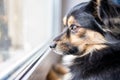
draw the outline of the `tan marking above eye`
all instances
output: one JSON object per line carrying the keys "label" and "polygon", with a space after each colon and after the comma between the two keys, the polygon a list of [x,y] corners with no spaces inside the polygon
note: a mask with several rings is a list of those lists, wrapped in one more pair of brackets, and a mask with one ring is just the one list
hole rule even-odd
{"label": "tan marking above eye", "polygon": [[68,19],[68,24],[67,22],[68,26],[69,26],[76,23],[76,21],[74,17],[72,16],[71,15]]}
{"label": "tan marking above eye", "polygon": [[66,15],[63,19],[63,23],[65,26],[67,21],[67,17]]}
{"label": "tan marking above eye", "polygon": [[69,28],[72,24],[79,26],[81,25],[75,20],[74,16],[70,16],[68,19],[68,22],[67,23]]}
{"label": "tan marking above eye", "polygon": [[68,24],[68,28],[69,27],[73,24],[79,26],[81,25],[78,23],[77,22],[74,17],[75,16],[70,16],[68,19],[68,23],[67,21],[67,17],[66,15],[63,19],[63,24],[66,25]]}

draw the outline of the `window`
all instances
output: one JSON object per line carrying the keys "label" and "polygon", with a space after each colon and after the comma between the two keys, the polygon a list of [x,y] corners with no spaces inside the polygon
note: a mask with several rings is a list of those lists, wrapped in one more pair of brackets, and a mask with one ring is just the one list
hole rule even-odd
{"label": "window", "polygon": [[17,76],[28,68],[28,67],[35,63],[43,54],[47,49],[49,42],[54,35],[58,34],[58,33],[60,30],[60,0],[0,0],[0,75],[0,80],[3,79],[13,79],[18,78]]}

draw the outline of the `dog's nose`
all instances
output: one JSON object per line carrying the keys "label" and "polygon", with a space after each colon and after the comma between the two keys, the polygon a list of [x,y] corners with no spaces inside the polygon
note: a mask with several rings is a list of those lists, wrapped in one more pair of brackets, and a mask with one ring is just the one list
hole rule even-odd
{"label": "dog's nose", "polygon": [[55,48],[57,44],[54,42],[50,45],[50,48]]}

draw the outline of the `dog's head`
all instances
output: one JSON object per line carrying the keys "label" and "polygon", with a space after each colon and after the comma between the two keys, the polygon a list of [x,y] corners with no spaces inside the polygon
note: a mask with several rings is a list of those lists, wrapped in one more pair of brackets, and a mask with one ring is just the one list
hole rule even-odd
{"label": "dog's head", "polygon": [[[111,21],[115,19],[112,19],[118,17],[118,15],[119,11],[112,13],[111,10],[107,10],[106,8],[110,9],[113,8],[109,6],[114,6],[114,9],[115,8],[119,9],[117,5],[113,4],[112,3],[111,5],[109,0],[92,0],[92,1],[79,4],[76,6],[72,8],[72,9],[63,20],[64,26],[66,27],[62,33],[54,39],[52,45],[50,47],[55,51],[60,54],[67,54],[78,55],[83,56],[92,52],[92,51],[104,49],[103,48],[109,47],[105,44],[107,44],[109,40],[110,41],[112,40],[117,41],[117,39],[113,36],[111,35],[113,31],[113,30],[110,28],[115,26],[110,25]],[[118,31],[114,31],[115,33],[118,32],[119,30]],[[115,22],[112,24],[116,24]],[[119,20],[118,23],[116,20],[117,24],[118,24]],[[111,15],[113,14],[114,16]],[[107,26],[109,27],[106,27]]]}

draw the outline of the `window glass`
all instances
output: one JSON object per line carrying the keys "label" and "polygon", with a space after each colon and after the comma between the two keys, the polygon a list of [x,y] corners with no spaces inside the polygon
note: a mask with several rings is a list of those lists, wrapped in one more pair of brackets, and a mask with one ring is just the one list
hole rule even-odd
{"label": "window glass", "polygon": [[52,32],[53,18],[53,0],[0,0],[0,67],[1,69],[1,65],[13,58],[17,59],[16,57],[20,56],[19,57],[21,58],[17,58],[20,59],[21,59],[23,55],[29,55],[29,51],[30,52],[37,47],[41,46],[48,40],[49,40],[54,32]]}

